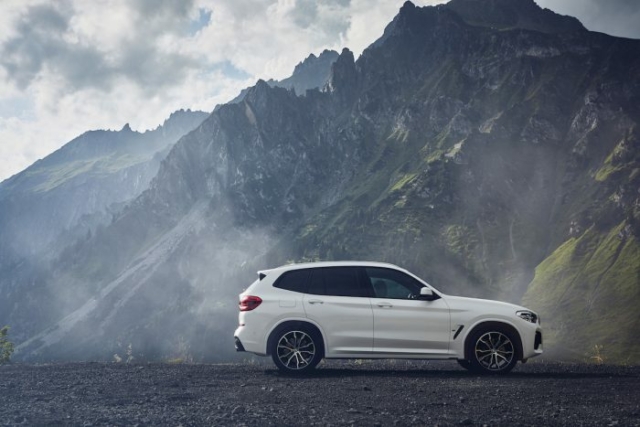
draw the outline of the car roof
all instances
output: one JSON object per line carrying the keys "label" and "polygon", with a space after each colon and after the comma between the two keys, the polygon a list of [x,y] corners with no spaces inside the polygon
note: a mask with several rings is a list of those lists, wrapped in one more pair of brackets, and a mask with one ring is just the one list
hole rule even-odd
{"label": "car roof", "polygon": [[272,272],[279,272],[302,269],[309,268],[338,267],[354,266],[355,267],[373,267],[390,268],[402,271],[407,271],[396,265],[388,263],[371,261],[324,261],[322,262],[315,262],[295,263],[281,266],[271,269],[260,270],[258,273],[266,274]]}

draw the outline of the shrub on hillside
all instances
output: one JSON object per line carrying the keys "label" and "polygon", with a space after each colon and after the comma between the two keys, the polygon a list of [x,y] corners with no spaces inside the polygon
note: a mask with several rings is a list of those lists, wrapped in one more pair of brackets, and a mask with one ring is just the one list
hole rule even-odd
{"label": "shrub on hillside", "polygon": [[9,362],[11,356],[14,350],[14,344],[7,339],[9,328],[10,327],[6,326],[0,329],[0,365]]}

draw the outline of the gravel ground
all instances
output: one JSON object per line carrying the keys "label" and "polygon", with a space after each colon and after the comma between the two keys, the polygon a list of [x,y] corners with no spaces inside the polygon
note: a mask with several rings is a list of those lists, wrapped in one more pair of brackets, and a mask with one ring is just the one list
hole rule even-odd
{"label": "gravel ground", "polygon": [[478,425],[503,426],[548,425],[640,426],[640,367],[624,367],[545,363],[520,364],[509,376],[493,377],[473,375],[463,370],[454,362],[365,362],[331,362],[321,364],[313,376],[302,378],[283,377],[271,365],[255,364],[151,364],[95,363],[34,365],[17,364],[0,367],[0,425],[165,425],[169,426],[212,425]]}

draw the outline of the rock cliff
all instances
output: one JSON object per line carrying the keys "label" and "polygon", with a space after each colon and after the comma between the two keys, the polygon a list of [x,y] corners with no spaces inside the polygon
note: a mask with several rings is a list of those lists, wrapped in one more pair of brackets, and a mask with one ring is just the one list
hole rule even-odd
{"label": "rock cliff", "polygon": [[[199,359],[231,358],[231,336],[236,320],[236,295],[253,280],[255,270],[292,260],[371,259],[396,263],[416,272],[442,291],[523,302],[542,314],[550,354],[589,360],[591,348],[602,345],[611,361],[640,361],[640,352],[635,335],[640,318],[634,309],[640,299],[638,121],[640,114],[640,42],[586,31],[576,20],[539,9],[532,1],[455,0],[446,5],[419,8],[407,1],[381,37],[357,58],[347,49],[333,62],[326,90],[308,90],[304,97],[260,81],[238,102],[219,107],[199,128],[182,138],[165,158],[151,186],[104,228],[69,249],[60,258],[45,285],[60,311],[39,322],[42,327],[54,325],[17,348],[21,358],[107,358],[126,342],[146,357],[163,357],[181,352]],[[64,298],[54,296],[63,287]]]}

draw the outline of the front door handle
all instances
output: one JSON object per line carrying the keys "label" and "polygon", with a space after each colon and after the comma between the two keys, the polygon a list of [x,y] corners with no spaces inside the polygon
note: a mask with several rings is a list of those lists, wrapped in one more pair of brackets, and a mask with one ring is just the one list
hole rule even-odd
{"label": "front door handle", "polygon": [[392,304],[391,304],[387,302],[382,302],[377,304],[379,308],[391,308],[393,307]]}
{"label": "front door handle", "polygon": [[315,299],[311,299],[313,300],[308,300],[308,303],[311,304],[323,304],[323,301],[321,300]]}

